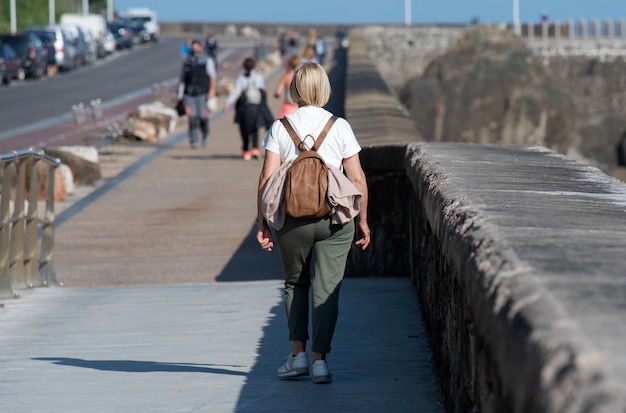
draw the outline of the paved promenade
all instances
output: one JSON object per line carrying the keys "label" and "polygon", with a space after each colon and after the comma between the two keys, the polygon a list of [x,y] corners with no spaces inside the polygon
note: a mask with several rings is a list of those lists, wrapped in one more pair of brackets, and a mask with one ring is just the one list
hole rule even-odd
{"label": "paved promenade", "polygon": [[[55,252],[56,274],[63,287],[21,291],[22,298],[8,301],[0,313],[0,410],[7,413],[134,412],[441,412],[425,334],[420,321],[417,299],[408,279],[346,279],[340,302],[340,315],[333,350],[328,359],[335,381],[329,385],[313,385],[310,378],[293,381],[279,381],[274,373],[290,350],[281,294],[282,275],[277,252],[265,253],[255,244],[256,188],[261,162],[241,160],[239,135],[231,113],[213,116],[209,146],[192,151],[183,132],[150,149],[142,148],[143,155],[123,171],[59,213]],[[270,97],[274,113],[278,114],[278,101]],[[269,81],[272,91],[275,74]],[[124,152],[118,144],[114,150]]]}

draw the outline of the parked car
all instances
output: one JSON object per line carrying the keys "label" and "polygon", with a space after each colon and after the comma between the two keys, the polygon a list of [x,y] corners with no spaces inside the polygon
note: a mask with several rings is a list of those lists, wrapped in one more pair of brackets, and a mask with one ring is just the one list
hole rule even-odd
{"label": "parked car", "polygon": [[70,13],[63,13],[60,18],[60,24],[72,24],[80,26],[84,30],[89,30],[95,36],[97,47],[97,54],[99,58],[103,57],[107,54],[104,43],[107,30],[106,20],[103,15],[95,14],[85,14],[87,15]]}
{"label": "parked car", "polygon": [[77,52],[75,46],[71,44],[69,32],[59,25],[48,25],[50,26],[36,27],[30,27],[25,30],[25,32],[31,32],[39,36],[43,43],[46,44],[49,39],[53,39],[56,52],[55,56],[57,65],[60,71],[64,71],[71,70],[77,66]]}
{"label": "parked car", "polygon": [[133,44],[139,44],[147,42],[151,39],[144,25],[141,21],[131,21],[129,27],[131,30],[133,38]]}
{"label": "parked car", "polygon": [[26,77],[36,79],[40,77],[45,73],[46,67],[46,57],[44,54],[44,45],[39,37],[32,33],[24,33],[20,34],[4,34],[0,35],[0,42],[10,45],[21,60]]}
{"label": "parked car", "polygon": [[0,66],[2,66],[2,84],[9,85],[12,80],[23,80],[25,77],[25,72],[22,66],[22,62],[21,61],[11,46],[6,43],[0,43]]}
{"label": "parked car", "polygon": [[98,57],[98,48],[97,41],[91,30],[85,29],[81,29],[84,37],[87,49],[87,53],[86,55],[88,63],[92,63],[96,61]]}
{"label": "parked car", "polygon": [[132,48],[133,44],[132,33],[131,29],[125,24],[121,22],[108,22],[108,27],[112,34],[115,40],[116,44],[116,49],[119,50],[123,49]]}
{"label": "parked car", "polygon": [[157,15],[153,10],[146,8],[131,8],[126,11],[124,17],[134,23],[141,23],[145,29],[144,41],[150,41],[157,42],[160,36],[160,27]]}
{"label": "parked car", "polygon": [[107,28],[105,35],[103,37],[103,44],[106,54],[112,54],[116,49],[116,44],[115,39],[113,35],[109,29]]}

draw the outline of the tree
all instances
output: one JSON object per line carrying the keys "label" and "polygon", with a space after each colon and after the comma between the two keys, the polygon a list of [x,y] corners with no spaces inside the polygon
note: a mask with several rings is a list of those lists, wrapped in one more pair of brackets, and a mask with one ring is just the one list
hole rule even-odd
{"label": "tree", "polygon": [[[28,26],[41,25],[47,25],[49,21],[49,15],[48,0],[17,0],[16,5],[17,31],[22,30]],[[82,0],[55,0],[55,21],[59,20],[61,14],[71,12],[76,13],[82,11]],[[5,33],[10,31],[10,0],[0,0],[0,32]],[[90,13],[104,13],[106,10],[107,0],[89,0],[89,9]]]}

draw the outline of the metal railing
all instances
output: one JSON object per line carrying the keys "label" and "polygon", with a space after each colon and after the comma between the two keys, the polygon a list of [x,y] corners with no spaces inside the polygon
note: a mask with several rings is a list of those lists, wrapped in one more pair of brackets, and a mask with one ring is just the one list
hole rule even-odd
{"label": "metal railing", "polygon": [[123,131],[119,123],[113,120],[105,118],[101,98],[91,100],[86,106],[83,102],[76,104],[71,107],[71,113],[74,123],[76,134],[88,143],[93,140],[101,140],[107,138],[115,139],[123,135]]}
{"label": "metal railing", "polygon": [[[54,222],[55,218],[54,207],[55,170],[60,164],[60,160],[46,155],[43,151],[31,149],[0,154],[0,160],[2,175],[2,187],[0,194],[0,299],[19,297],[15,290],[44,286],[58,285],[53,262],[54,236]],[[38,171],[38,165],[42,161],[49,167],[47,185],[42,185]],[[39,215],[39,189],[46,187],[45,206],[41,219]]]}

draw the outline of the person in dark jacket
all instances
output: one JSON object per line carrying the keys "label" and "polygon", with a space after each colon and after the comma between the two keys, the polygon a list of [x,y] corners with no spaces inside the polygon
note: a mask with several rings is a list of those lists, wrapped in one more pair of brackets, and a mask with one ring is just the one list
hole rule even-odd
{"label": "person in dark jacket", "polygon": [[[259,128],[263,127],[269,129],[274,120],[274,118],[267,104],[266,99],[265,81],[262,75],[254,70],[255,64],[255,60],[251,58],[246,58],[243,63],[243,73],[239,75],[235,82],[234,87],[227,99],[224,106],[224,113],[228,110],[231,105],[235,104],[235,121],[239,126],[242,142],[243,160],[249,160],[253,158],[260,159],[260,153],[258,147]],[[250,151],[250,143],[253,145]]]}
{"label": "person in dark jacket", "polygon": [[208,142],[209,127],[208,118],[208,99],[215,97],[216,91],[216,71],[214,61],[206,56],[203,52],[202,44],[197,40],[193,40],[191,44],[191,51],[188,56],[184,59],[180,79],[178,91],[178,98],[181,99],[184,95],[185,110],[189,120],[189,138],[190,144],[193,149],[197,148],[199,131],[202,131],[202,145],[205,146]]}
{"label": "person in dark jacket", "polygon": [[57,72],[56,51],[53,40],[49,39],[46,43],[45,47],[44,52],[46,56],[47,64],[47,77],[50,79],[54,78]]}

